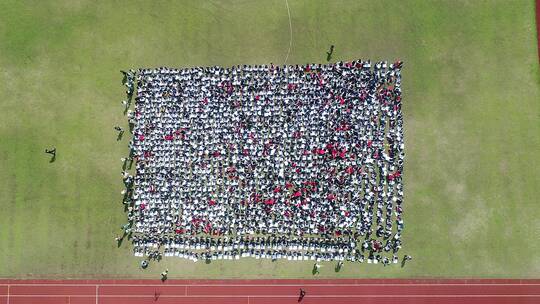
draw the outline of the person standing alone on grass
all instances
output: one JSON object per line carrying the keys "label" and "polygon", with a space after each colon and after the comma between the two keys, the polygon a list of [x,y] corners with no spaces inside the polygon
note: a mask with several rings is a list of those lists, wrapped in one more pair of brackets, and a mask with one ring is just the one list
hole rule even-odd
{"label": "person standing alone on grass", "polygon": [[45,149],[45,153],[50,154],[54,156],[56,155],[56,148],[54,147],[51,148],[53,149]]}
{"label": "person standing alone on grass", "polygon": [[327,53],[327,61],[330,61],[334,50],[334,45],[331,45],[330,48],[329,52],[328,50]]}
{"label": "person standing alone on grass", "polygon": [[405,263],[408,261],[412,260],[412,257],[409,255],[405,255],[403,258],[401,265],[401,267],[404,267]]}
{"label": "person standing alone on grass", "polygon": [[321,266],[318,262],[314,264],[313,273],[314,274],[319,274],[320,272],[320,268]]}
{"label": "person standing alone on grass", "polygon": [[119,126],[115,126],[114,129],[120,133],[121,134],[125,133],[124,132],[124,129]]}
{"label": "person standing alone on grass", "polygon": [[56,157],[56,147],[53,146],[52,149],[45,149],[45,153],[49,154],[53,155],[52,156],[49,162],[51,163],[55,161]]}
{"label": "person standing alone on grass", "polygon": [[343,264],[343,261],[339,261],[337,264],[336,269],[338,271],[340,271],[343,266],[344,262]]}

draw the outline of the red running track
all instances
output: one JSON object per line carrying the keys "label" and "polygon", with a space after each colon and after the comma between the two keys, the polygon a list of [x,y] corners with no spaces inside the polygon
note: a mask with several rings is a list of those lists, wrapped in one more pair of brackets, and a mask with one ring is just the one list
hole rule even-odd
{"label": "red running track", "polygon": [[342,280],[169,280],[164,283],[158,280],[0,280],[0,304],[55,304],[59,303],[74,304],[164,304],[181,303],[185,304],[206,303],[277,304],[298,303],[299,288],[303,288],[307,293],[301,304],[320,304],[324,303],[341,304],[364,303],[379,304],[416,303],[449,304],[477,303],[484,304],[515,303],[540,303],[540,280],[468,279],[441,280],[437,279],[421,280],[381,279],[377,280],[359,279],[346,279]]}

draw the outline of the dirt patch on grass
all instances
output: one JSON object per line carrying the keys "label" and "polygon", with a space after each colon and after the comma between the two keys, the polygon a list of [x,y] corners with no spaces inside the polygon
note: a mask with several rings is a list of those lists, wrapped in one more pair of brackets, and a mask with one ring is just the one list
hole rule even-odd
{"label": "dirt patch on grass", "polygon": [[464,205],[462,211],[462,215],[459,221],[457,221],[451,232],[452,236],[458,240],[465,241],[469,240],[481,234],[486,231],[492,215],[492,210],[488,208],[485,202],[482,198],[477,198],[469,203]]}
{"label": "dirt patch on grass", "polygon": [[464,182],[462,181],[457,181],[453,180],[455,181],[449,181],[446,185],[446,191],[447,191],[449,195],[453,196],[455,200],[460,202],[464,200],[467,196],[466,186]]}

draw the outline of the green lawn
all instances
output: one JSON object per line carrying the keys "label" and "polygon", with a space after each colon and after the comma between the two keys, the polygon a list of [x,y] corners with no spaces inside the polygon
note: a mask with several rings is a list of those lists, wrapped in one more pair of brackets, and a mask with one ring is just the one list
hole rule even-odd
{"label": "green lawn", "polygon": [[[117,143],[114,124],[127,125],[120,102],[124,96],[119,69],[160,66],[229,65],[248,63],[283,63],[289,46],[289,24],[285,0],[201,1],[0,1],[0,277],[156,277],[167,266],[171,277],[311,277],[311,263],[246,259],[236,262],[193,263],[172,257],[141,271],[127,241],[117,249],[114,239],[125,219],[120,193],[122,187],[120,158],[127,153],[128,136]],[[292,49],[287,63],[325,62],[328,45],[335,44],[334,60],[358,59],[402,59],[406,142],[404,254],[411,254],[415,259],[404,268],[347,263],[341,272],[336,273],[332,264],[325,264],[319,277],[531,277],[540,274],[540,165],[540,77],[535,39],[534,1],[357,1],[289,1],[292,26]],[[59,149],[56,162],[50,164],[43,150],[53,144]]]}

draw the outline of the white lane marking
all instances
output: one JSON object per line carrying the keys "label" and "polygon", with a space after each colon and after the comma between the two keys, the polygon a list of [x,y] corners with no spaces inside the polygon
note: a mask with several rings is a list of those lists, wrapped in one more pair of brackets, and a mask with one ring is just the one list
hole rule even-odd
{"label": "white lane marking", "polygon": [[28,284],[0,284],[0,286],[61,286],[65,287],[74,286],[84,287],[91,286],[111,287],[118,286],[149,287],[155,287],[160,286],[165,287],[169,286],[174,287],[233,287],[245,286],[246,287],[288,287],[292,286],[294,287],[302,285],[303,286],[325,286],[330,287],[343,286],[347,287],[356,286],[360,287],[363,286],[405,286],[403,287],[410,286],[540,286],[540,283],[386,283],[369,283],[361,284],[363,283],[353,284],[304,284],[300,283],[296,284],[165,284],[167,285],[159,284],[80,284],[58,284],[54,283],[50,284],[30,283]]}
{"label": "white lane marking", "polygon": [[[309,298],[346,298],[350,297],[359,298],[416,298],[414,297],[423,298],[438,298],[461,297],[465,298],[472,297],[503,297],[507,298],[518,297],[536,297],[540,298],[540,294],[535,295],[531,294],[515,294],[517,295],[505,294],[491,295],[487,294],[477,295],[473,294],[467,295],[454,295],[450,294],[440,295],[413,295],[409,294],[405,295],[382,295],[378,294],[370,295],[314,295],[310,294]],[[202,297],[217,298],[244,298],[248,297],[257,298],[298,298],[298,295],[278,295],[272,294],[274,295],[187,295],[189,296],[181,295],[160,295],[160,298],[198,298]],[[40,297],[46,297],[50,298],[55,297],[68,297],[87,298],[96,297],[93,295],[39,295],[11,295],[11,297],[25,298]],[[100,297],[109,298],[154,298],[154,295],[100,295]]]}
{"label": "white lane marking", "polygon": [[290,35],[289,46],[286,57],[284,62],[284,66],[286,64],[292,48],[292,41],[293,37],[292,30],[292,25],[290,11],[289,7],[288,0],[285,0],[287,9],[289,25]]}

